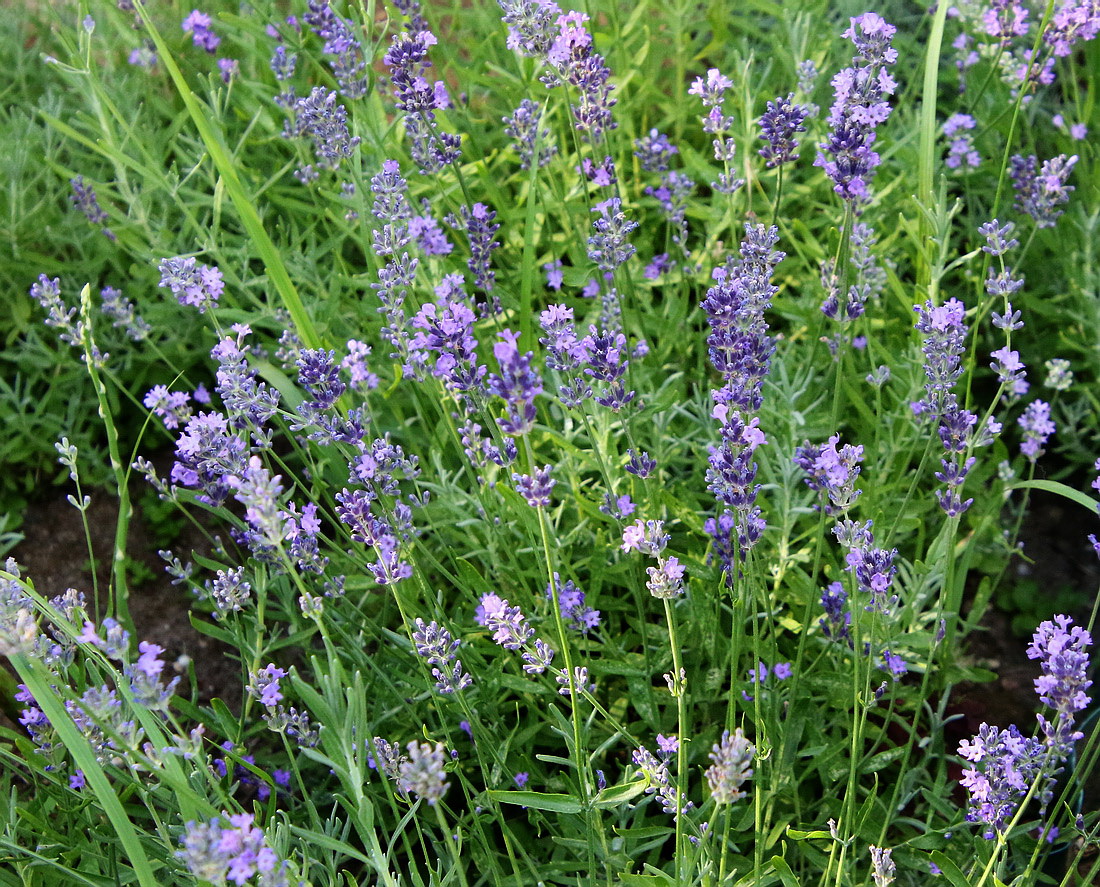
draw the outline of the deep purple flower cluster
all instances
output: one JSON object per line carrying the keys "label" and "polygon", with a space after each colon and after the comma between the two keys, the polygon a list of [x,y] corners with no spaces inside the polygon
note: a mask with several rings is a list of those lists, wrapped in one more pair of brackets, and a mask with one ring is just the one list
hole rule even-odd
{"label": "deep purple flower cluster", "polygon": [[94,187],[90,185],[85,185],[83,176],[79,175],[69,181],[73,192],[70,199],[75,207],[80,210],[93,225],[102,226],[102,232],[110,241],[115,241],[116,237],[112,230],[105,225],[108,219],[108,215],[99,204]]}
{"label": "deep purple flower cluster", "polygon": [[611,96],[610,71],[601,55],[594,51],[592,37],[584,26],[590,17],[583,13],[572,11],[559,15],[556,21],[558,31],[546,53],[546,60],[553,68],[559,79],[577,88],[578,100],[571,106],[576,127],[588,141],[598,145],[605,132],[617,127],[610,110],[617,102]]}
{"label": "deep purple flower cluster", "polygon": [[553,584],[548,583],[545,592],[548,601],[553,602],[553,593],[556,586],[560,612],[566,627],[583,634],[598,627],[600,623],[600,611],[587,606],[585,592],[571,580],[562,583],[559,575],[556,571],[553,576]]}
{"label": "deep purple flower cluster", "polygon": [[533,427],[536,414],[534,399],[544,391],[539,373],[532,366],[533,352],[520,353],[517,343],[519,334],[506,329],[500,333],[501,341],[494,345],[493,352],[500,366],[500,373],[490,375],[487,381],[488,392],[505,400],[508,417],[497,421],[501,429],[507,434],[519,436],[527,433]]}
{"label": "deep purple flower cluster", "polygon": [[528,170],[534,165],[544,167],[558,151],[557,146],[551,142],[552,134],[548,128],[539,128],[541,109],[539,104],[530,99],[524,99],[512,113],[512,117],[504,117],[505,132],[513,141],[513,146],[521,160],[521,169]]}
{"label": "deep purple flower cluster", "polygon": [[756,467],[753,452],[767,441],[754,414],[762,404],[761,388],[774,348],[764,313],[778,289],[770,281],[775,268],[785,254],[774,249],[778,241],[777,228],[746,224],[739,256],[712,272],[717,284],[711,288],[702,304],[711,330],[707,340],[709,359],[722,376],[724,385],[712,393],[715,404],[711,416],[720,422],[721,444],[711,447],[707,475],[708,487],[724,510],[717,517],[706,520],[705,529],[712,538],[728,583],[734,582],[736,551],[742,560],[759,539],[765,525],[755,501],[759,485],[755,483]]}
{"label": "deep purple flower cluster", "polygon": [[374,197],[372,213],[381,224],[373,233],[373,248],[378,255],[390,257],[378,273],[379,281],[370,285],[378,292],[381,304],[377,311],[385,315],[386,322],[381,331],[381,336],[395,348],[390,357],[400,360],[409,374],[416,374],[415,364],[410,363],[408,326],[404,303],[409,288],[414,285],[419,259],[401,251],[410,241],[409,221],[412,213],[407,196],[407,183],[401,175],[398,161],[389,159],[382,162],[381,170],[371,178],[371,190]]}
{"label": "deep purple flower cluster", "polygon": [[813,490],[825,493],[829,501],[824,506],[825,514],[832,516],[843,515],[863,492],[854,486],[861,470],[858,464],[863,460],[864,448],[860,445],[844,444],[838,449],[840,434],[833,434],[824,445],[813,445],[808,441],[796,449],[794,463],[806,473],[805,483]]}
{"label": "deep purple flower cluster", "polygon": [[[349,481],[363,485],[365,489],[344,489],[335,497],[338,503],[337,514],[343,524],[349,528],[353,540],[372,547],[376,560],[367,566],[378,585],[387,586],[412,576],[412,567],[401,559],[401,544],[414,536],[411,506],[397,499],[389,508],[373,510],[372,505],[384,496],[396,499],[400,494],[399,483],[401,479],[411,480],[420,475],[416,456],[407,457],[401,447],[390,442],[388,437],[373,440],[369,446],[361,439],[355,443],[358,453],[349,464]],[[414,505],[423,505],[427,498],[410,496],[409,501]]]}
{"label": "deep purple flower cluster", "polygon": [[839,643],[844,642],[851,644],[850,626],[851,622],[851,614],[847,609],[848,594],[841,582],[833,581],[822,592],[821,602],[825,615],[819,620],[819,624],[825,636]]}
{"label": "deep purple flower cluster", "polygon": [[456,652],[461,644],[460,640],[453,638],[449,631],[433,621],[427,624],[418,617],[415,621],[416,629],[413,633],[412,638],[417,654],[427,660],[428,665],[432,667],[432,674],[436,681],[436,690],[443,694],[450,694],[464,689],[472,684],[472,679],[469,674],[464,672],[461,660],[457,659]]}
{"label": "deep purple flower cluster", "polygon": [[190,395],[186,392],[170,392],[165,385],[157,385],[148,391],[143,400],[143,405],[161,419],[166,429],[173,430],[188,422],[193,413],[190,403]]}
{"label": "deep purple flower cluster", "polygon": [[647,135],[635,140],[634,145],[635,149],[634,156],[638,158],[643,171],[650,172],[667,172],[672,157],[679,153],[678,147],[672,144],[667,135],[654,128]]}
{"label": "deep purple flower cluster", "polygon": [[221,272],[217,267],[197,263],[193,257],[180,256],[161,260],[158,267],[161,277],[158,286],[168,288],[176,297],[180,304],[195,307],[202,313],[216,305],[224,290],[224,283]]}
{"label": "deep purple flower cluster", "polygon": [[425,30],[414,34],[406,32],[394,35],[392,43],[383,60],[390,70],[391,83],[397,108],[405,113],[406,132],[410,140],[410,153],[423,174],[430,174],[456,162],[460,155],[460,137],[440,130],[435,111],[449,107],[450,101],[442,81],[430,82],[426,76],[431,66],[427,50],[438,42],[430,31]]}
{"label": "deep purple flower cluster", "polygon": [[1067,57],[1076,43],[1094,39],[1100,31],[1100,8],[1094,0],[1063,0],[1055,11],[1048,28],[1043,32],[1043,39],[1051,46],[1054,57]]}
{"label": "deep purple flower cluster", "polygon": [[588,356],[587,338],[578,340],[574,324],[572,308],[562,305],[552,305],[540,314],[540,326],[547,335],[538,340],[546,349],[546,369],[559,372],[564,380],[558,391],[562,404],[568,407],[578,407],[594,393],[580,371]]}
{"label": "deep purple flower cluster", "polygon": [[767,169],[775,168],[797,159],[798,142],[796,136],[807,131],[804,122],[808,115],[808,107],[793,102],[794,94],[790,93],[786,97],[767,102],[765,112],[759,120],[762,138],[767,144],[757,152],[765,159]]}
{"label": "deep purple flower cluster", "polygon": [[1070,194],[1076,189],[1066,183],[1078,160],[1077,154],[1069,157],[1063,154],[1042,162],[1041,169],[1035,156],[1012,155],[1009,170],[1015,193],[1015,208],[1033,218],[1039,228],[1053,227],[1064,211],[1058,208],[1068,202]]}
{"label": "deep purple flower cluster", "polygon": [[513,473],[512,478],[516,485],[517,490],[523,497],[529,506],[534,508],[550,506],[551,492],[556,482],[551,476],[553,466],[546,465],[541,468],[535,468],[532,475]]}
{"label": "deep purple flower cluster", "polygon": [[[410,362],[417,366],[427,366],[432,375],[442,380],[447,389],[461,399],[467,412],[472,413],[481,405],[487,371],[486,365],[478,364],[477,341],[473,334],[474,312],[464,300],[452,301],[445,297],[423,305],[411,323],[417,332],[409,345]],[[437,355],[433,364],[428,354]]]}
{"label": "deep purple flower cluster", "polygon": [[589,335],[582,340],[579,347],[583,348],[586,362],[584,374],[605,385],[595,396],[596,402],[617,413],[635,399],[636,391],[627,390],[623,381],[629,362],[626,338],[621,332],[612,332],[591,326]]}
{"label": "deep purple flower cluster", "polygon": [[330,63],[341,93],[349,99],[360,98],[368,93],[368,76],[366,72],[366,63],[361,43],[355,36],[351,22],[336,14],[331,8],[328,0],[309,0],[309,11],[303,16],[304,20],[324,42],[323,51],[330,58]]}
{"label": "deep purple flower cluster", "polygon": [[836,193],[857,208],[870,200],[868,185],[881,158],[873,149],[876,139],[876,127],[887,119],[891,111],[887,98],[896,90],[896,83],[886,68],[897,60],[897,51],[889,45],[896,30],[875,13],[869,12],[850,20],[850,27],[842,35],[852,41],[856,48],[852,66],[841,71],[831,80],[836,94],[828,119],[831,130],[827,140],[819,144],[815,165],[821,167],[833,182]]}
{"label": "deep purple flower cluster", "polygon": [[988,840],[1004,832],[1032,783],[1037,781],[1037,794],[1044,814],[1053,797],[1053,780],[1083,734],[1075,728],[1075,715],[1091,702],[1085,692],[1092,684],[1088,679],[1089,657],[1085,649],[1093,643],[1088,632],[1073,625],[1070,617],[1059,615],[1051,621],[1044,621],[1034,633],[1026,655],[1041,662],[1042,676],[1035,680],[1036,694],[1056,713],[1052,721],[1038,714],[1040,738],[1024,738],[1014,724],[1004,731],[983,723],[976,737],[960,743],[959,754],[976,765],[965,770],[961,783],[970,793],[967,820],[986,824],[984,836]]}
{"label": "deep purple flower cluster", "polygon": [[191,33],[194,45],[211,54],[215,53],[221,41],[211,28],[211,17],[207,14],[195,9],[182,21],[182,30],[186,33]]}
{"label": "deep purple flower cluster", "polygon": [[258,380],[258,372],[249,365],[244,347],[246,337],[252,333],[247,324],[236,324],[230,329],[237,334],[235,339],[226,335],[211,351],[211,355],[218,363],[216,374],[216,390],[223,402],[234,427],[241,428],[251,425],[254,432],[258,432],[277,411],[280,396],[277,390]]}
{"label": "deep purple flower cluster", "polygon": [[[464,206],[460,209],[463,225],[468,239],[471,256],[466,263],[473,276],[473,284],[488,294],[492,292],[495,284],[495,274],[490,266],[491,252],[501,246],[500,241],[492,239],[501,226],[495,220],[498,213],[481,203],[476,203],[471,207]],[[494,294],[492,314],[499,314],[501,310],[499,300]]]}

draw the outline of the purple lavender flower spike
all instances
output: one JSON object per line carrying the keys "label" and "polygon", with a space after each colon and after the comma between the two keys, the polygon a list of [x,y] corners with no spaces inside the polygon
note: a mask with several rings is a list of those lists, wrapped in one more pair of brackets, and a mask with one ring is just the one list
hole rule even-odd
{"label": "purple lavender flower spike", "polygon": [[635,253],[635,248],[627,240],[628,235],[638,227],[638,222],[627,219],[621,208],[621,199],[613,197],[594,206],[592,211],[600,214],[600,218],[594,221],[593,226],[597,233],[588,239],[589,246],[588,255],[601,271],[613,272]]}
{"label": "purple lavender flower spike", "polygon": [[341,93],[349,99],[359,98],[367,94],[369,85],[365,59],[361,43],[356,37],[352,23],[333,12],[327,0],[309,0],[309,11],[303,16],[304,20],[324,42],[323,53],[331,58],[329,62]]}
{"label": "purple lavender flower spike", "polygon": [[546,507],[550,505],[552,488],[557,482],[550,476],[553,466],[547,465],[540,468],[536,468],[533,475],[524,475],[513,473],[512,478],[517,486],[517,490],[532,508]]}
{"label": "purple lavender flower spike", "polygon": [[796,450],[794,461],[808,476],[804,480],[811,489],[825,493],[830,501],[823,507],[827,515],[843,515],[861,494],[861,490],[855,489],[855,482],[860,473],[859,463],[863,460],[864,447],[847,444],[836,448],[841,436],[837,434],[830,437],[826,445],[819,446],[811,445],[808,441]]}
{"label": "purple lavender flower spike", "polygon": [[808,115],[808,110],[805,106],[793,103],[794,94],[790,93],[786,97],[767,102],[766,110],[759,120],[762,138],[767,144],[757,152],[765,159],[767,169],[775,168],[797,159],[798,142],[796,135],[807,131],[804,122]]}
{"label": "purple lavender flower spike", "polygon": [[501,342],[494,345],[494,354],[500,366],[500,375],[492,374],[488,380],[488,391],[506,401],[507,417],[498,422],[503,433],[517,436],[525,434],[533,427],[536,414],[534,400],[543,390],[541,378],[532,366],[533,351],[522,355],[517,346],[518,334],[506,329],[500,333]]}
{"label": "purple lavender flower spike", "polygon": [[79,175],[69,181],[73,192],[70,199],[75,207],[80,210],[93,225],[101,226],[102,233],[106,236],[108,240],[115,241],[117,236],[104,224],[108,219],[108,215],[99,204],[94,187],[90,185],[85,185],[83,177]]}
{"label": "purple lavender flower spike", "polygon": [[548,583],[545,591],[546,599],[552,602],[554,586],[557,586],[559,607],[563,620],[569,629],[585,634],[600,625],[600,611],[586,606],[585,593],[571,580],[562,583],[559,574],[554,572],[554,585]]}
{"label": "purple lavender flower spike", "polygon": [[434,621],[428,624],[418,617],[415,621],[416,629],[411,637],[417,653],[432,667],[432,674],[436,679],[435,689],[442,694],[449,694],[461,691],[472,684],[472,679],[469,674],[464,672],[461,661],[457,657],[456,653],[461,643],[458,639],[453,638],[449,631]]}
{"label": "purple lavender flower spike", "polygon": [[520,168],[527,171],[534,165],[544,167],[558,152],[557,146],[552,143],[552,132],[547,128],[539,128],[541,109],[537,103],[530,99],[524,99],[512,113],[512,117],[504,117],[505,132],[513,141],[513,146],[521,160]]}
{"label": "purple lavender flower spike", "polygon": [[647,135],[635,140],[635,146],[634,156],[638,158],[643,171],[652,172],[668,172],[670,159],[679,153],[679,149],[671,143],[667,135],[652,128]]}
{"label": "purple lavender flower spike", "polygon": [[728,730],[724,731],[720,742],[715,744],[708,756],[713,763],[705,773],[712,796],[718,806],[732,804],[748,795],[742,788],[743,784],[754,775],[750,766],[756,751],[755,746],[745,737],[741,728],[737,728],[732,735]]}
{"label": "purple lavender flower spike", "polygon": [[216,305],[224,290],[224,284],[220,270],[216,267],[197,263],[193,257],[180,257],[161,259],[158,267],[161,277],[159,286],[168,288],[177,298],[180,304],[195,307],[202,313]]}
{"label": "purple lavender flower spike", "polygon": [[828,119],[831,130],[828,139],[819,145],[814,165],[821,167],[833,182],[835,192],[857,209],[870,200],[868,187],[881,158],[873,148],[877,137],[874,129],[888,118],[891,109],[887,99],[896,89],[896,83],[886,68],[897,60],[897,51],[889,45],[896,30],[875,13],[869,12],[850,20],[850,27],[842,35],[852,41],[857,50],[851,67],[844,69],[833,78],[835,100]]}
{"label": "purple lavender flower spike", "polygon": [[1015,207],[1033,218],[1039,228],[1053,227],[1065,210],[1057,208],[1068,202],[1070,194],[1076,189],[1066,183],[1078,160],[1076,155],[1069,157],[1063,154],[1042,163],[1037,172],[1038,160],[1034,155],[1029,156],[1015,155],[1010,159],[1010,174],[1016,196]]}
{"label": "purple lavender flower spike", "polygon": [[410,151],[422,174],[431,174],[457,161],[460,155],[460,137],[440,131],[435,111],[446,107],[449,103],[443,83],[430,81],[426,78],[432,63],[428,59],[428,49],[439,42],[430,31],[425,30],[414,34],[408,32],[394,35],[392,43],[383,60],[391,72],[391,84],[398,110],[404,111],[406,132],[410,140]]}
{"label": "purple lavender flower spike", "polygon": [[[460,211],[462,220],[469,243],[471,256],[467,263],[473,277],[473,284],[488,294],[492,293],[495,283],[495,275],[490,266],[491,251],[500,247],[500,241],[492,239],[501,226],[495,222],[497,213],[481,203],[475,203],[472,208],[463,206]],[[500,314],[499,300],[494,296],[493,301],[493,314]]]}
{"label": "purple lavender flower spike", "polygon": [[215,53],[221,41],[211,28],[211,17],[197,9],[191,12],[182,22],[182,30],[186,33],[191,33],[194,45],[211,54]]}
{"label": "purple lavender flower spike", "polygon": [[1031,462],[1035,462],[1044,452],[1043,446],[1056,429],[1055,423],[1050,419],[1050,405],[1040,400],[1035,400],[1027,406],[1023,415],[1019,418],[1018,423],[1023,430],[1025,439],[1021,446],[1021,451]]}
{"label": "purple lavender flower spike", "polygon": [[258,874],[265,887],[287,887],[289,880],[286,870],[287,866],[266,843],[264,832],[254,824],[253,813],[227,814],[204,823],[188,822],[181,837],[182,849],[175,854],[197,879],[222,885],[230,881],[240,886]]}

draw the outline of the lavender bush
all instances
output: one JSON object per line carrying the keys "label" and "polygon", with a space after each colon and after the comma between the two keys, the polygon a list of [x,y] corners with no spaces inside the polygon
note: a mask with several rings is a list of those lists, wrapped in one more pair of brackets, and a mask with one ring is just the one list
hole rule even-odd
{"label": "lavender bush", "polygon": [[[1076,511],[1080,557],[1097,557],[1097,444],[1096,157],[1078,137],[1091,101],[1099,15],[1088,4],[887,7],[844,18],[829,8],[745,13],[680,4],[596,4],[579,12],[546,0],[470,4],[297,2],[183,7],[104,2],[57,7],[41,74],[87,105],[72,121],[48,120],[69,148],[70,211],[103,261],[91,275],[44,252],[23,286],[102,417],[112,488],[84,483],[93,454],[63,438],[56,448],[83,516],[93,495],[118,495],[121,507],[111,582],[102,589],[39,590],[11,559],[0,574],[0,648],[16,673],[5,696],[19,729],[2,729],[4,882],[255,885],[596,884],[1070,884],[1100,825],[1080,794],[1096,759],[1089,678],[1095,604],[1041,621],[1028,648],[1042,711],[1033,725],[979,723],[960,740],[956,685],[994,678],[971,659],[968,645],[1012,559],[1031,490],[1063,496]],[[125,556],[131,492],[139,485],[203,529],[206,545],[162,551],[168,574],[192,593],[195,626],[230,647],[241,668],[239,686],[203,705],[130,616]],[[175,169],[152,176],[145,135],[170,126]],[[201,362],[181,358],[178,329],[202,338]],[[150,378],[120,370],[135,353],[159,366]]]}

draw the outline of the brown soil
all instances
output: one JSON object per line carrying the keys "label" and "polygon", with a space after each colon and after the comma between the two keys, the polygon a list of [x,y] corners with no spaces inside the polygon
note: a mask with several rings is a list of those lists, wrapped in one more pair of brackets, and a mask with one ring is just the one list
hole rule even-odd
{"label": "brown soil", "polygon": [[[153,576],[130,589],[129,608],[139,640],[150,641],[164,647],[163,659],[183,678],[177,692],[189,696],[188,673],[193,666],[198,702],[204,703],[217,696],[236,709],[241,696],[242,678],[238,664],[230,658],[231,648],[195,630],[190,621],[191,593],[184,585],[173,585],[137,506],[128,531],[127,555],[150,571]],[[24,575],[41,595],[51,597],[71,588],[84,592],[90,611],[95,601],[86,536],[79,511],[66,500],[67,491],[59,491],[26,510],[22,531],[25,538],[12,552]],[[117,503],[111,494],[99,491],[92,495],[88,522],[102,601],[107,587],[117,519]],[[181,560],[188,561],[192,551],[209,552],[205,535],[189,526],[170,547]],[[135,488],[135,498],[143,491]]]}

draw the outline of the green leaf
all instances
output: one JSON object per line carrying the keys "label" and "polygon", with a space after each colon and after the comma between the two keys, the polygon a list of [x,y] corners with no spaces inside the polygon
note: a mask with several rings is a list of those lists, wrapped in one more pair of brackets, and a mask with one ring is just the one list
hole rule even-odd
{"label": "green leaf", "polygon": [[1045,480],[1027,480],[1007,484],[1005,488],[1009,490],[1020,489],[1036,489],[1062,496],[1087,508],[1091,512],[1095,514],[1100,503],[1086,494],[1063,483]]}
{"label": "green leaf", "polygon": [[488,791],[489,797],[500,803],[518,805],[540,810],[562,813],[580,813],[583,809],[580,801],[571,795],[560,793],[543,793],[531,791]]}
{"label": "green leaf", "polygon": [[770,865],[778,875],[784,887],[800,887],[800,883],[787,862],[782,857],[776,856],[769,860]]}
{"label": "green leaf", "polygon": [[646,780],[639,780],[621,785],[613,786],[600,791],[594,800],[594,806],[601,808],[618,806],[631,800],[643,793],[646,787]]}
{"label": "green leaf", "polygon": [[143,887],[159,887],[151,863],[132,823],[111,783],[96,759],[87,739],[82,735],[49,682],[49,673],[36,659],[18,653],[10,659],[38,706],[46,716],[75,763],[84,774],[87,784],[117,835],[139,884]]}
{"label": "green leaf", "polygon": [[941,871],[943,875],[953,887],[972,887],[964,874],[952,860],[939,851],[932,851],[930,855],[931,859]]}

